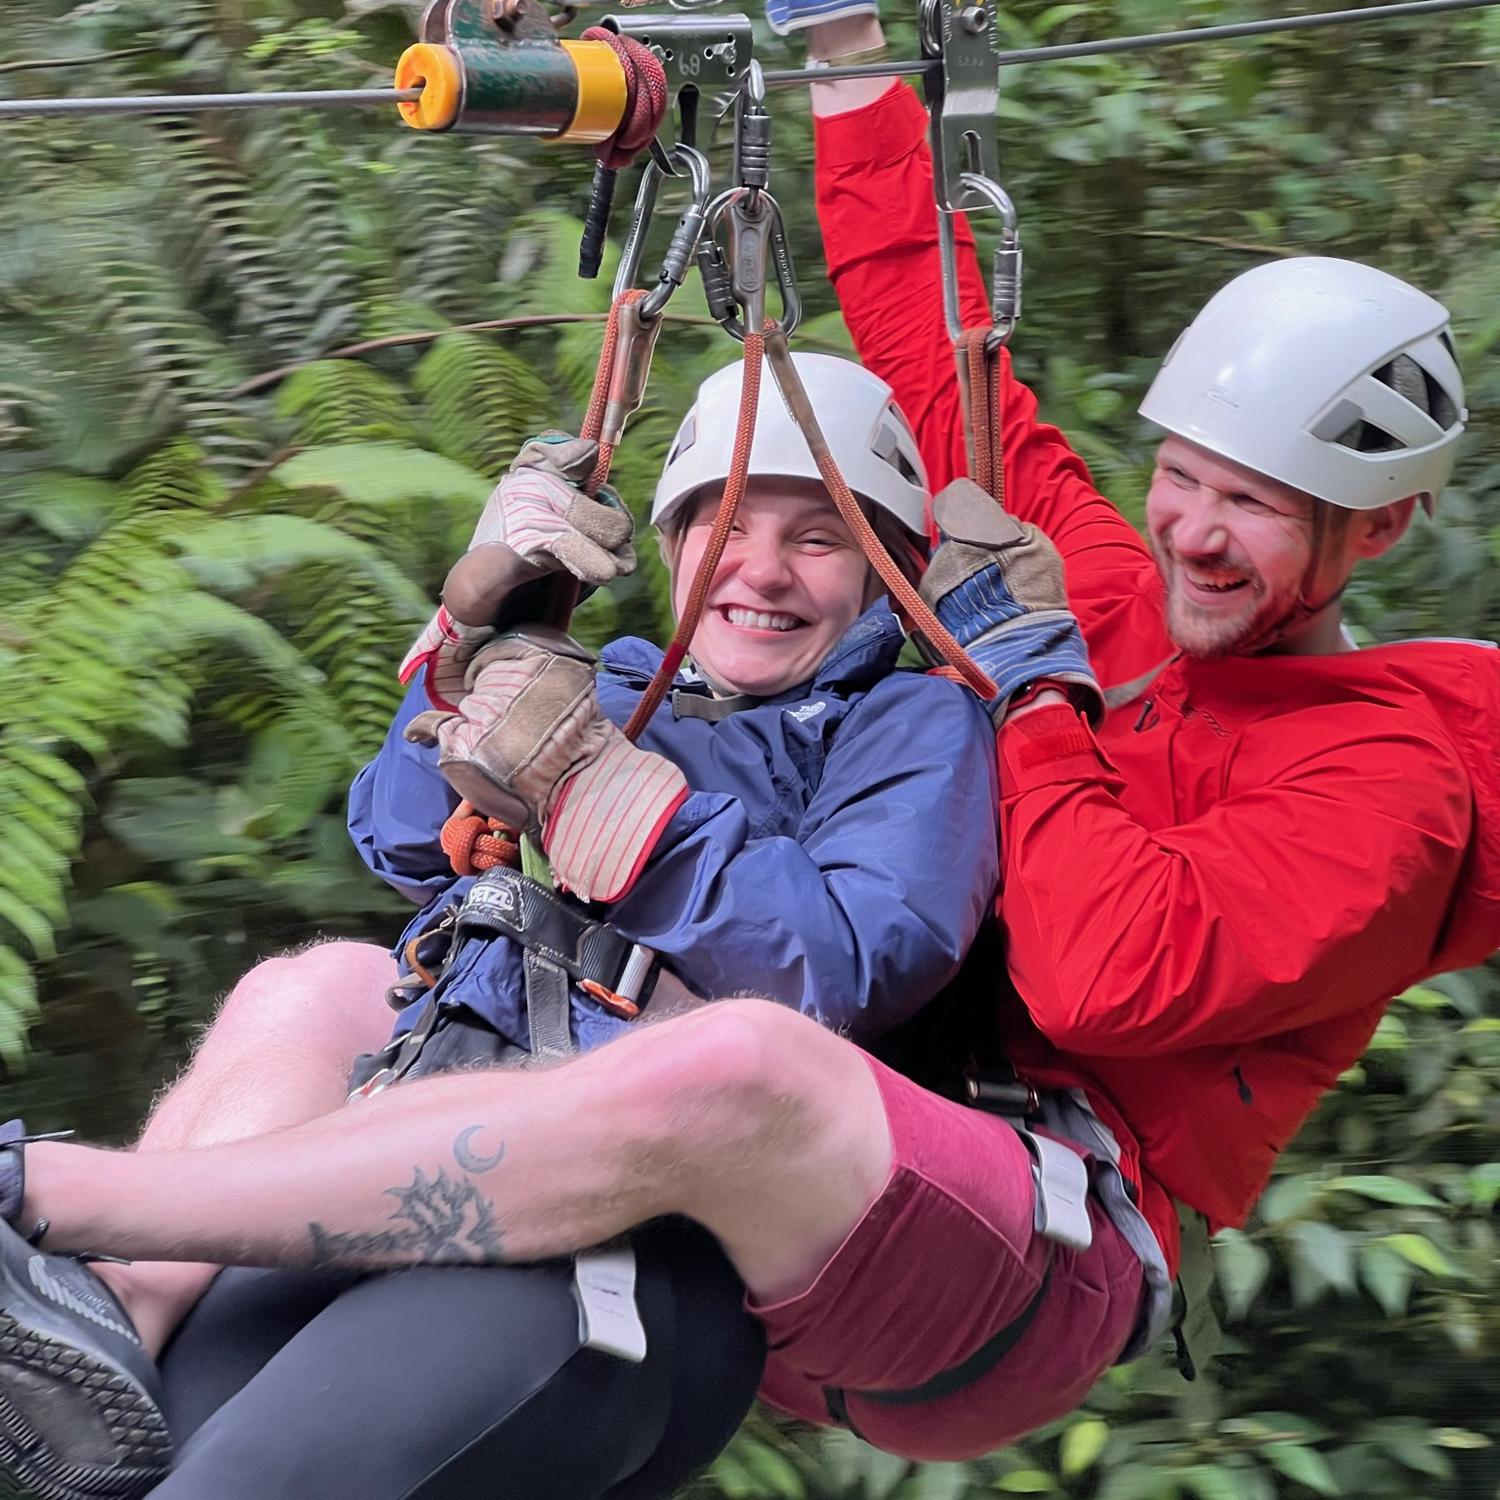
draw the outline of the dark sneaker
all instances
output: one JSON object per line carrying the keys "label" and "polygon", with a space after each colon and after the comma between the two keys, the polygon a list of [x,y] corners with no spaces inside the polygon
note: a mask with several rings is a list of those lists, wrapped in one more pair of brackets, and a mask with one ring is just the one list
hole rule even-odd
{"label": "dark sneaker", "polygon": [[172,1446],[159,1403],[159,1383],[154,1363],[142,1347],[127,1314],[103,1283],[75,1258],[42,1253],[0,1221],[0,1496],[18,1494],[32,1500],[127,1500],[144,1494],[167,1477]]}

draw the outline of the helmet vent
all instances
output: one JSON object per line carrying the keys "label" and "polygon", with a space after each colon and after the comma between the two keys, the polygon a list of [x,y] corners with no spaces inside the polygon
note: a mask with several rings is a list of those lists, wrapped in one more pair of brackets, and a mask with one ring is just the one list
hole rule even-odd
{"label": "helmet vent", "polygon": [[690,413],[680,426],[667,459],[668,464],[675,462],[693,446],[697,438],[697,426],[694,416]]}
{"label": "helmet vent", "polygon": [[1361,419],[1348,428],[1335,439],[1339,445],[1359,452],[1370,453],[1386,452],[1402,449],[1406,444],[1372,423]]}
{"label": "helmet vent", "polygon": [[1374,372],[1374,378],[1387,385],[1429,417],[1445,432],[1457,421],[1457,410],[1453,401],[1429,371],[1408,354],[1400,354]]}

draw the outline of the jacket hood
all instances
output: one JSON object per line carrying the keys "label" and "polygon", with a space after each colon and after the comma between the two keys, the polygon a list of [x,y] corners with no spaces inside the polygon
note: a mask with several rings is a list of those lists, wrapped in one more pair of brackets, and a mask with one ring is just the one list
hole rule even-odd
{"label": "jacket hood", "polygon": [[[903,632],[887,601],[881,598],[857,618],[829,652],[808,683],[796,685],[776,697],[798,697],[810,689],[861,690],[869,687],[892,672],[905,642]],[[605,645],[600,654],[601,661],[610,671],[624,675],[653,674],[662,661],[664,650],[640,638],[625,637]],[[690,681],[679,674],[678,682]]]}

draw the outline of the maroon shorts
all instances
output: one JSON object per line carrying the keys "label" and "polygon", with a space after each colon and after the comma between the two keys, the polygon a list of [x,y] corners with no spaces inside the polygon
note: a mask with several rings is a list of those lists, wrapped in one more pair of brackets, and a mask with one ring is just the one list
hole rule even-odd
{"label": "maroon shorts", "polygon": [[[849,1425],[878,1447],[915,1459],[960,1460],[995,1450],[1073,1409],[1124,1348],[1142,1307],[1143,1275],[1139,1260],[1092,1198],[1093,1244],[1077,1252],[1035,1234],[1031,1157],[1021,1138],[1003,1120],[932,1094],[869,1058],[893,1140],[893,1165],[886,1186],[804,1293],[770,1305],[750,1304],[767,1328],[770,1354],[761,1397],[796,1417],[824,1425],[837,1420],[841,1393]],[[957,1391],[913,1404],[884,1404],[858,1394],[916,1388],[961,1364],[1024,1313],[1047,1275],[1046,1291],[1020,1341],[990,1369]]]}

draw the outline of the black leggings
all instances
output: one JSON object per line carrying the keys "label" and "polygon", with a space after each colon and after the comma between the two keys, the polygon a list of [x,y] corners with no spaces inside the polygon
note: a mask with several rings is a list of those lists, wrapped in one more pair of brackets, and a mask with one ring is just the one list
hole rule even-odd
{"label": "black leggings", "polygon": [[686,1220],[663,1220],[637,1232],[637,1298],[649,1349],[640,1365],[580,1346],[571,1261],[514,1267],[425,1267],[373,1276],[331,1271],[226,1270],[191,1314],[162,1357],[166,1410],[179,1453],[172,1475],[152,1494],[177,1500],[392,1500],[441,1496],[445,1500],[656,1500],[669,1495],[723,1449],[749,1407],[765,1360],[761,1327],[743,1311],[741,1284],[711,1236]]}

